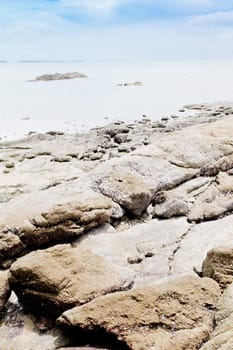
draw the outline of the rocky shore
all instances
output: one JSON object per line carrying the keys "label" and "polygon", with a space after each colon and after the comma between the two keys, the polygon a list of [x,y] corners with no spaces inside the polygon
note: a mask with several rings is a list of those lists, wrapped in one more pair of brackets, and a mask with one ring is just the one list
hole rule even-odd
{"label": "rocky shore", "polygon": [[232,350],[233,345],[233,175],[233,103],[216,103],[184,106],[178,115],[173,115],[154,122],[144,115],[141,120],[128,124],[120,121],[79,134],[70,134],[54,131],[43,134],[32,133],[23,139],[0,144],[0,350],[102,349],[115,350]]}

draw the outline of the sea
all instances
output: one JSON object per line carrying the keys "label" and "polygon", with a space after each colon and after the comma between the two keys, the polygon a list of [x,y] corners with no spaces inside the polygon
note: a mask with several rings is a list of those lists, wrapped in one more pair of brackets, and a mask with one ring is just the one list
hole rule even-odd
{"label": "sea", "polygon": [[[142,115],[146,115],[153,120],[157,120],[164,116],[177,113],[184,104],[209,103],[221,101],[233,101],[233,60],[218,61],[214,60],[192,61],[173,61],[165,61],[141,62],[99,62],[91,63],[84,62],[62,63],[49,62],[39,63],[32,62],[14,63],[0,63],[0,136],[1,140],[19,138],[30,132],[44,132],[53,130],[71,132],[79,132],[94,127],[103,125],[116,120],[132,121],[141,119]],[[89,78],[57,81],[29,82],[39,75],[49,73],[77,72],[86,74]],[[131,83],[140,80],[144,86],[118,86],[118,84]]]}

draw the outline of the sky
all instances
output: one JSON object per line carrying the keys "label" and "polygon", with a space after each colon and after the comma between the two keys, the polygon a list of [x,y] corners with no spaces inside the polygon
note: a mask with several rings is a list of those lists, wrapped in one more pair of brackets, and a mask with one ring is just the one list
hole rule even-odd
{"label": "sky", "polygon": [[233,59],[233,1],[229,0],[77,0],[0,0],[0,60],[16,61],[21,60],[60,60],[73,61],[77,60],[92,61],[126,61],[192,59]]}

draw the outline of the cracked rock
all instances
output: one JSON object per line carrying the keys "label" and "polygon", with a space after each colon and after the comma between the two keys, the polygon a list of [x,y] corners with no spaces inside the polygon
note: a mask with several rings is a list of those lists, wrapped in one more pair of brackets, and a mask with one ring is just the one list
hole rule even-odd
{"label": "cracked rock", "polygon": [[[174,251],[179,247],[180,241],[189,231],[191,226],[184,217],[167,220],[160,220],[154,219],[146,223],[141,223],[136,225],[129,229],[122,231],[116,231],[112,233],[100,233],[94,236],[85,235],[80,243],[81,248],[90,250],[95,254],[101,256],[112,264],[129,268],[135,273],[135,286],[147,285],[155,282],[159,279],[169,276],[170,272],[169,265],[169,260]],[[192,267],[187,272],[192,273]]]}

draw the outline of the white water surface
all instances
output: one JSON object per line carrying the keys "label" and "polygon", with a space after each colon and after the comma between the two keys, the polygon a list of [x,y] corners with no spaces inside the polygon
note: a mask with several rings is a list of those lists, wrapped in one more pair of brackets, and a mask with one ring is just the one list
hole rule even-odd
{"label": "white water surface", "polygon": [[[147,115],[153,120],[157,120],[161,117],[175,112],[185,104],[233,100],[233,61],[157,61],[159,62],[129,63],[14,63],[0,64],[0,119],[1,123],[0,138],[17,138],[31,131],[44,132],[50,130],[60,130],[70,132],[79,131],[85,128],[101,125],[110,121],[120,119],[126,121],[140,119],[143,114]],[[42,82],[27,82],[41,74],[58,72],[63,73],[76,71],[86,74],[88,78],[82,79]],[[116,84],[136,81],[143,81],[143,87],[120,87]],[[29,117],[29,120],[22,120]]]}

